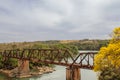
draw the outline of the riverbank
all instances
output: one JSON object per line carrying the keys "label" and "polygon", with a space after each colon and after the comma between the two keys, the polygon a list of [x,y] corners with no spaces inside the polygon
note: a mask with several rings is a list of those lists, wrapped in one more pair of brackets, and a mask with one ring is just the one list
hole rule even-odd
{"label": "riverbank", "polygon": [[33,69],[27,73],[24,73],[20,74],[18,70],[18,68],[16,68],[12,70],[10,70],[0,69],[0,73],[2,73],[9,77],[23,78],[36,76],[48,73],[51,73],[56,70],[51,67],[43,66],[45,67],[37,67]]}

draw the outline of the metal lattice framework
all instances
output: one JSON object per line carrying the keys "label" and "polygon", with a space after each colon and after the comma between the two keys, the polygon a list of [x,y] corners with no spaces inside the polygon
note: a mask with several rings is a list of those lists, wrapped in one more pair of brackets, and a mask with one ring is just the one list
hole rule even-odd
{"label": "metal lattice framework", "polygon": [[86,69],[92,69],[94,64],[94,55],[97,54],[92,52],[84,53],[79,53],[79,54],[75,59],[73,56],[70,51],[69,51],[65,49],[26,49],[22,50],[6,50],[2,52],[1,53],[2,57],[3,55],[4,60],[8,59],[9,58],[14,58],[22,60],[27,60],[35,62],[39,62],[49,64],[53,64],[65,66],[69,66],[71,67],[73,66]]}

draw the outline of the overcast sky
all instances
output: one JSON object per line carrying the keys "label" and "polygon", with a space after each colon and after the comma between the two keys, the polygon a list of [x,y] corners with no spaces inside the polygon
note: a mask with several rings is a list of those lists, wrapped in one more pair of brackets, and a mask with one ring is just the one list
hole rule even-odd
{"label": "overcast sky", "polygon": [[120,25],[120,0],[0,0],[0,42],[9,42],[28,41],[32,41],[51,40],[66,40],[71,39],[69,40],[89,39],[105,39],[109,38],[109,35],[115,27],[119,27]]}

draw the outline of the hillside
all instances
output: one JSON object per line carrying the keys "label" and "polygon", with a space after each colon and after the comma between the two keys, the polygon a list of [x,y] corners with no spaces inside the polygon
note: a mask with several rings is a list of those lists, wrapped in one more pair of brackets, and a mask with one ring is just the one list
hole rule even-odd
{"label": "hillside", "polygon": [[63,45],[61,46],[65,45],[70,46],[75,46],[80,50],[99,50],[102,46],[106,46],[109,42],[109,40],[93,40],[85,39],[83,40],[56,40],[42,41],[27,42],[19,42],[5,43],[0,43],[0,49],[1,51],[7,49],[16,49],[20,48],[18,49],[31,48],[49,48],[55,46],[53,47],[60,45],[58,46]]}

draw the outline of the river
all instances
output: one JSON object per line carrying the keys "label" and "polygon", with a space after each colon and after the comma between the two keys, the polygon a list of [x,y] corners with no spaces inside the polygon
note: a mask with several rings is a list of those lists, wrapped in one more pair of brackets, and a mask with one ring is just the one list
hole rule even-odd
{"label": "river", "polygon": [[[51,73],[45,74],[40,76],[36,76],[31,78],[24,78],[20,79],[14,78],[9,78],[6,76],[2,74],[0,74],[0,80],[66,80],[66,67],[62,66],[57,66],[56,65],[55,70],[57,70]],[[81,69],[81,80],[97,80],[97,75],[94,71],[85,69]],[[82,51],[85,52],[87,51]]]}

